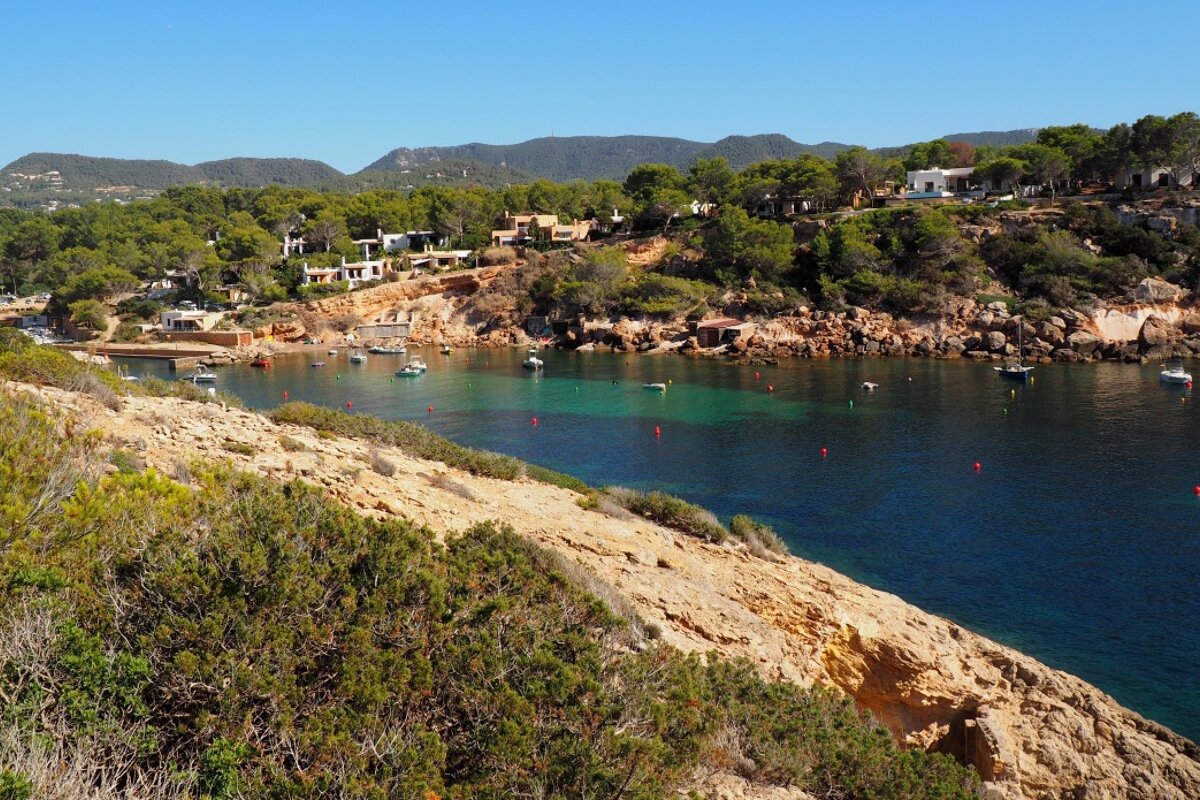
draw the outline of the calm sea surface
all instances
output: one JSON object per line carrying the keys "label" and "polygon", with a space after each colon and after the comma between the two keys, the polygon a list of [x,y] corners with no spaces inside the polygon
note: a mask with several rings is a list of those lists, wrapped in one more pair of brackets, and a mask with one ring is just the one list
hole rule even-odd
{"label": "calm sea surface", "polygon": [[[459,350],[449,356],[414,348],[430,365],[423,378],[392,378],[406,356],[371,355],[364,366],[351,365],[344,349],[337,356],[301,354],[278,358],[268,372],[241,366],[221,370],[217,386],[263,409],[289,398],[342,408],[351,400],[355,413],[416,420],[459,443],[503,452],[577,476],[593,484],[662,489],[728,516],[745,512],[774,526],[797,552],[1092,681],[1123,703],[1195,739],[1200,739],[1200,502],[1191,491],[1200,481],[1200,413],[1187,390],[1159,385],[1156,365],[1050,365],[1038,367],[1033,385],[1017,386],[999,378],[988,364],[910,360],[797,361],[773,367],[747,367],[668,356],[543,352],[546,374],[536,376],[520,368],[524,351]],[[128,362],[134,374],[166,374],[158,362]],[[667,394],[643,390],[642,382],[671,382]],[[873,394],[859,388],[866,379],[880,384]],[[324,369],[309,368],[313,359],[330,362]]]}

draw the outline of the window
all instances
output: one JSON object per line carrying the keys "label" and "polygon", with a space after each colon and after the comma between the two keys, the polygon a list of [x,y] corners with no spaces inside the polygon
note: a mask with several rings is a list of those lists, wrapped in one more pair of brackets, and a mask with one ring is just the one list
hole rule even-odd
{"label": "window", "polygon": [[934,191],[934,183],[931,181],[926,181],[924,191],[930,193]]}

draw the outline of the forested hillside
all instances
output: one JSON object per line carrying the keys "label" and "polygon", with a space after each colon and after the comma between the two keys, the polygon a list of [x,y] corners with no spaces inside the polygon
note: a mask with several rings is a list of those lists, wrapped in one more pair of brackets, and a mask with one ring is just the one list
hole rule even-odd
{"label": "forested hillside", "polygon": [[64,189],[92,189],[102,187],[129,186],[147,189],[162,189],[172,186],[194,183],[209,183],[221,186],[311,185],[340,177],[342,173],[319,161],[287,158],[237,158],[207,162],[191,166],[160,160],[137,160],[94,157],[70,154],[34,153],[23,157],[6,166],[3,171],[4,182],[8,184],[13,173],[37,175],[58,171]]}

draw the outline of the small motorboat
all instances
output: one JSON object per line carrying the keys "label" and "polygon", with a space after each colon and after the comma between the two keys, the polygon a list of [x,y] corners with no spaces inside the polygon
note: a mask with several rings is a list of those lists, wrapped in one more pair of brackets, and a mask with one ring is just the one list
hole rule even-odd
{"label": "small motorboat", "polygon": [[866,391],[873,391],[878,388],[879,384],[874,382],[867,381],[862,383],[862,389]]}
{"label": "small motorboat", "polygon": [[381,346],[377,345],[369,348],[369,352],[375,354],[406,354],[407,350],[404,346],[393,347]]}
{"label": "small motorboat", "polygon": [[1163,366],[1165,367],[1160,373],[1160,380],[1164,383],[1182,385],[1189,384],[1193,381],[1191,374],[1185,371],[1182,364],[1182,359],[1175,359]]}
{"label": "small motorboat", "polygon": [[266,357],[260,357],[250,361],[250,366],[255,368],[268,369],[271,367],[271,360]]}
{"label": "small motorboat", "polygon": [[337,348],[336,350],[332,348],[327,351],[328,355],[335,356],[338,354]]}
{"label": "small motorboat", "polygon": [[528,357],[522,362],[522,366],[527,369],[538,370],[544,368],[544,361],[536,357],[536,349],[530,349],[528,352]]}
{"label": "small motorboat", "polygon": [[321,361],[315,361],[310,364],[310,367],[315,368],[325,367],[327,362]]}
{"label": "small motorboat", "polygon": [[659,382],[652,383],[642,383],[642,389],[657,391],[661,393],[665,393],[667,389],[667,384]]}
{"label": "small motorboat", "polygon": [[449,355],[453,352],[452,348],[448,345],[444,345],[440,350],[441,354],[445,355]]}
{"label": "small motorboat", "polygon": [[363,364],[367,363],[367,356],[362,353],[354,353],[349,358],[350,362],[356,364]]}
{"label": "small motorboat", "polygon": [[427,371],[427,365],[420,356],[411,358],[405,368],[412,368],[422,373]]}
{"label": "small motorboat", "polygon": [[395,373],[396,376],[401,377],[416,377],[421,376],[424,372],[423,370],[411,364],[407,364]]}
{"label": "small motorboat", "polygon": [[211,383],[216,381],[217,377],[215,373],[210,370],[203,364],[199,364],[187,379],[194,383]]}

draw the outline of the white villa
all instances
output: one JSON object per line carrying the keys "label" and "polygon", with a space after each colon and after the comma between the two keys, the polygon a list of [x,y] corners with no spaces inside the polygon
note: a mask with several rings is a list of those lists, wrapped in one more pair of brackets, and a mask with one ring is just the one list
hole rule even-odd
{"label": "white villa", "polygon": [[340,266],[325,268],[311,268],[306,261],[302,268],[301,285],[320,284],[328,284],[343,281],[348,282],[349,288],[354,289],[363,282],[380,280],[384,277],[385,261],[377,260],[354,262],[347,262],[343,256]]}

